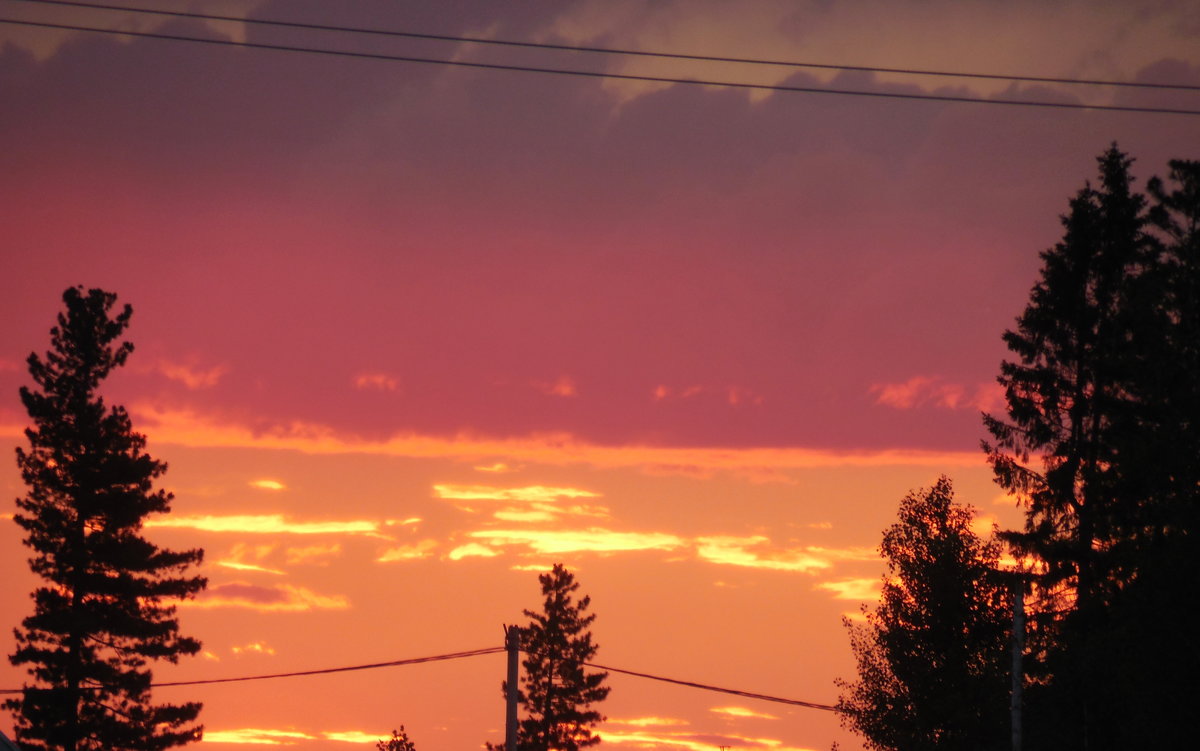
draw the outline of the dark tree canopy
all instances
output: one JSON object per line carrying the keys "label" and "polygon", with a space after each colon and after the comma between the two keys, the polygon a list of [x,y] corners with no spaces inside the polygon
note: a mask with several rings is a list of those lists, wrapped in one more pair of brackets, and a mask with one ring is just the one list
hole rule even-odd
{"label": "dark tree canopy", "polygon": [[858,680],[837,682],[843,691],[838,704],[845,726],[863,736],[868,747],[880,751],[981,751],[1004,748],[1009,739],[1008,709],[1008,598],[995,570],[1000,550],[995,542],[980,540],[972,530],[973,509],[955,502],[950,480],[942,476],[932,488],[908,494],[901,502],[896,523],[885,531],[880,550],[887,563],[880,604],[873,610],[864,607],[865,625],[845,620],[857,664]]}
{"label": "dark tree canopy", "polygon": [[984,444],[1000,485],[1022,500],[1026,513],[1025,529],[1004,534],[1018,551],[1031,555],[1039,567],[1032,617],[1028,737],[1030,748],[1082,748],[1175,747],[1194,740],[1182,719],[1200,699],[1194,677],[1200,670],[1191,610],[1200,590],[1193,572],[1200,569],[1200,300],[1200,162],[1171,161],[1169,182],[1155,178],[1147,183],[1151,201],[1132,188],[1131,160],[1114,146],[1099,157],[1099,184],[1082,189],[1071,202],[1062,241],[1042,254],[1043,272],[1015,329],[1003,337],[1018,360],[1002,363],[999,381],[1006,388],[1006,415],[983,418],[994,442]]}
{"label": "dark tree canopy", "polygon": [[25,668],[33,680],[18,698],[7,700],[5,707],[14,711],[17,737],[25,748],[52,751],[156,751],[200,739],[201,727],[194,725],[201,704],[152,704],[150,660],[175,661],[200,649],[198,640],[179,635],[173,602],[204,589],[205,579],[185,573],[203,559],[201,550],[173,551],[157,547],[139,534],[146,516],[170,511],[171,493],[153,487],[167,466],[144,453],[145,437],[133,431],[128,414],[121,406],[108,407],[96,390],[112,370],[124,364],[133,346],[120,340],[132,313],[128,304],[113,316],[115,294],[78,287],[64,291],[65,308],[51,332],[51,348],[43,358],[31,353],[27,364],[36,387],[19,390],[33,426],[25,430],[29,449],[17,448],[18,465],[29,492],[17,501],[16,523],[25,530],[32,571],[45,581],[32,594],[35,610],[15,631],[17,647],[9,661]]}
{"label": "dark tree canopy", "polygon": [[580,588],[572,574],[560,564],[555,564],[551,571],[539,576],[544,602],[541,612],[523,611],[532,621],[521,631],[521,647],[525,654],[518,698],[525,714],[518,727],[518,748],[522,751],[574,751],[600,742],[600,737],[592,734],[593,726],[606,718],[592,707],[606,698],[610,690],[604,683],[607,673],[587,669],[583,664],[593,658],[599,647],[593,643],[589,628],[595,619],[595,614],[589,614],[590,597],[584,596],[576,602],[573,594]]}
{"label": "dark tree canopy", "polygon": [[391,738],[384,740],[380,740],[376,742],[377,751],[416,751],[416,747],[410,739],[402,725],[399,730],[393,730]]}

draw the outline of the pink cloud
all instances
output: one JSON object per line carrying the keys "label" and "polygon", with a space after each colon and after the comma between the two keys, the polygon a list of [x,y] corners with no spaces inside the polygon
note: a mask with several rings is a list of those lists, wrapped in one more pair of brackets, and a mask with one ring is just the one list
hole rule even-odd
{"label": "pink cloud", "polygon": [[382,372],[365,372],[359,374],[354,377],[353,382],[355,388],[361,390],[397,391],[399,384],[399,379]]}
{"label": "pink cloud", "polygon": [[905,410],[931,405],[935,407],[952,410],[993,411],[1003,404],[1003,392],[996,383],[983,383],[973,386],[945,381],[937,376],[914,376],[905,381],[897,383],[878,383],[870,386],[867,392],[876,395],[875,404]]}

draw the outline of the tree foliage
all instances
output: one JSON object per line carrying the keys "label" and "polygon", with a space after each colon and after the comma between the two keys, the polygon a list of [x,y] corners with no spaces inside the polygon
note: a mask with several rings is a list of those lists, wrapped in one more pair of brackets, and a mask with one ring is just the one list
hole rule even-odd
{"label": "tree foliage", "polygon": [[590,596],[574,599],[579,586],[574,577],[562,564],[555,564],[551,571],[539,576],[544,602],[541,612],[523,611],[532,622],[521,630],[521,647],[525,655],[518,697],[524,715],[518,726],[518,746],[521,751],[574,751],[599,743],[600,737],[592,733],[593,726],[606,718],[592,706],[606,699],[610,689],[604,685],[608,673],[590,670],[583,664],[593,658],[599,647],[593,642],[590,627],[596,616],[589,612]]}
{"label": "tree foliage", "polygon": [[386,740],[380,740],[376,742],[377,751],[416,751],[416,747],[409,738],[403,725],[399,730],[393,730],[391,738]]}
{"label": "tree foliage", "polygon": [[1179,718],[1199,699],[1193,676],[1200,668],[1188,603],[1200,596],[1194,577],[1177,575],[1200,567],[1197,533],[1200,516],[1200,238],[1200,162],[1172,161],[1169,183],[1156,178],[1147,183],[1152,203],[1132,188],[1131,160],[1114,146],[1099,157],[1099,183],[1080,190],[1063,219],[1064,239],[1042,254],[1043,269],[1025,310],[1004,339],[1018,360],[1000,366],[1007,406],[1004,417],[984,416],[993,441],[984,445],[1000,485],[1021,499],[1027,515],[1024,529],[1005,538],[1040,565],[1034,621],[1028,739],[1033,747],[1098,749],[1153,745],[1175,748],[1187,732]]}
{"label": "tree foliage", "polygon": [[950,480],[943,476],[930,489],[908,494],[900,504],[897,522],[885,531],[880,550],[887,563],[880,604],[873,610],[864,607],[865,625],[845,620],[857,664],[858,680],[837,682],[843,691],[838,704],[844,725],[863,736],[868,747],[882,751],[968,751],[1003,748],[1007,741],[1008,625],[1006,589],[995,576],[999,550],[995,542],[981,540],[972,530],[973,509],[955,502]]}
{"label": "tree foliage", "polygon": [[202,560],[201,550],[175,551],[159,548],[139,534],[146,516],[169,511],[172,494],[153,487],[167,467],[144,452],[145,437],[133,431],[128,414],[121,406],[108,407],[96,390],[113,369],[123,366],[133,347],[121,339],[133,312],[128,305],[112,316],[116,295],[96,289],[68,288],[63,294],[64,309],[51,333],[51,348],[43,358],[31,353],[27,364],[36,387],[19,391],[33,426],[25,430],[30,449],[17,448],[18,465],[29,492],[17,501],[16,523],[25,531],[25,544],[32,549],[31,570],[45,581],[33,593],[34,611],[15,631],[17,647],[9,661],[25,668],[34,681],[4,706],[15,713],[17,738],[25,748],[68,751],[156,751],[200,739],[201,727],[193,725],[201,704],[152,704],[150,660],[175,661],[200,649],[199,641],[180,635],[172,601],[195,595],[207,582],[185,571]]}

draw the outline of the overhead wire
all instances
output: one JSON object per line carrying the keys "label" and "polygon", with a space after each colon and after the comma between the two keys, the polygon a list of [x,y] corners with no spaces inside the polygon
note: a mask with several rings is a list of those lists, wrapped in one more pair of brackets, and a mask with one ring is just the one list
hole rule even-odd
{"label": "overhead wire", "polygon": [[[291,672],[207,679],[200,679],[152,683],[150,687],[159,688],[219,684],[322,675],[410,665],[501,653],[507,651],[505,647],[492,647],[431,656],[355,665]],[[582,661],[581,665],[609,672],[697,689],[801,707],[835,712],[840,711],[836,706],[787,698],[673,678],[637,671]],[[0,694],[20,694],[26,689],[0,689]],[[82,688],[93,690],[104,686],[89,685]]]}
{"label": "overhead wire", "polygon": [[152,32],[113,29],[71,24],[8,18],[0,18],[0,23],[45,28],[245,48],[318,54],[363,59],[443,65],[468,68],[645,82],[726,87],[748,90],[852,96],[910,100],[935,101],[1079,110],[1090,110],[1153,114],[1200,116],[1200,110],[1162,107],[1090,104],[1075,102],[1058,102],[1005,98],[983,98],[944,94],[923,94],[908,92],[861,90],[689,78],[596,71],[412,56],[211,38]]}
{"label": "overhead wire", "polygon": [[841,711],[837,706],[779,697],[760,693],[722,687],[635,671],[592,663],[583,662],[582,665],[610,672],[688,687],[754,699],[820,710],[836,712]]}
{"label": "overhead wire", "polygon": [[[412,658],[382,662],[292,672],[219,678],[176,681],[152,683],[151,687],[156,688],[229,683],[330,674],[409,665],[457,659],[505,652],[505,647],[492,647],[417,658]],[[12,694],[21,693],[25,689],[0,689],[0,694]],[[89,689],[103,688],[101,686],[85,686]]]}
{"label": "overhead wire", "polygon": [[76,0],[13,0],[19,2],[137,13],[202,20],[228,22],[309,30],[324,31],[521,48],[708,62],[908,75],[1057,84],[1200,91],[1200,85],[1120,80],[1021,75],[809,62],[803,61],[723,56],[641,50],[625,48],[561,44],[394,30],[289,21],[99,3],[83,2]]}

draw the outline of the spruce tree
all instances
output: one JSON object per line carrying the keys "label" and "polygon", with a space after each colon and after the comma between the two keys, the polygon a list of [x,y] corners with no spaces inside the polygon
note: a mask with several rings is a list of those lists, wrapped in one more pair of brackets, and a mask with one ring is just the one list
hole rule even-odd
{"label": "spruce tree", "polygon": [[1019,360],[1002,362],[999,381],[1006,391],[1007,419],[984,415],[984,422],[995,443],[983,443],[999,484],[1027,504],[1025,532],[1007,534],[1007,539],[1023,552],[1034,555],[1048,567],[1042,588],[1065,593],[1064,608],[1084,615],[1103,605],[1116,587],[1130,576],[1120,550],[1123,528],[1135,509],[1118,498],[1127,464],[1121,450],[1138,433],[1139,413],[1135,384],[1143,365],[1138,351],[1157,349],[1155,327],[1145,325],[1156,316],[1152,292],[1139,288],[1158,258],[1146,235],[1145,199],[1131,189],[1130,159],[1114,146],[1100,156],[1100,187],[1086,186],[1071,202],[1062,241],[1043,253],[1042,279],[1034,286],[1028,306],[1003,340]]}
{"label": "spruce tree", "polygon": [[17,460],[28,493],[17,501],[16,523],[25,531],[25,544],[32,549],[31,570],[45,582],[33,592],[34,610],[15,631],[17,649],[8,659],[32,676],[21,695],[4,703],[14,713],[17,737],[26,749],[52,751],[157,751],[200,739],[202,727],[195,725],[201,704],[152,704],[150,692],[152,659],[173,662],[200,649],[199,641],[179,634],[173,602],[192,596],[206,586],[206,579],[186,573],[202,561],[202,550],[174,551],[158,547],[139,534],[147,515],[169,512],[172,494],[153,487],[167,467],[144,452],[145,437],[133,431],[128,413],[120,406],[109,407],[97,392],[101,382],[131,354],[133,344],[121,340],[133,310],[127,305],[113,316],[116,294],[74,286],[63,293],[65,308],[51,332],[51,348],[43,358],[31,353],[27,362],[35,388],[22,387],[19,394],[33,425],[25,430],[29,449],[17,448]]}
{"label": "spruce tree", "polygon": [[888,566],[878,607],[864,610],[865,624],[846,623],[859,674],[856,681],[836,681],[843,693],[837,704],[844,725],[862,736],[867,747],[879,751],[982,751],[1005,748],[1009,741],[1008,704],[1008,595],[995,570],[1000,550],[995,542],[982,540],[972,531],[973,508],[955,502],[950,480],[943,476],[930,489],[908,494],[900,504],[897,522],[884,532],[880,550]]}
{"label": "spruce tree", "polygon": [[1017,550],[1032,556],[1039,568],[1031,617],[1027,735],[1034,747],[1102,749],[1149,745],[1171,748],[1191,731],[1181,720],[1181,708],[1194,706],[1196,657],[1190,604],[1198,593],[1192,577],[1178,577],[1200,564],[1196,530],[1200,496],[1200,404],[1197,303],[1200,281],[1195,232],[1200,216],[1200,178],[1194,162],[1172,162],[1173,191],[1156,179],[1149,184],[1153,207],[1132,187],[1131,160],[1114,146],[1099,157],[1099,183],[1082,189],[1071,202],[1062,241],[1043,253],[1042,275],[1016,328],[1003,336],[1018,360],[1002,363],[1000,381],[1006,391],[1006,416],[983,418],[994,442],[984,444],[1000,485],[1023,500],[1026,513],[1025,530],[1004,534]]}
{"label": "spruce tree", "polygon": [[525,715],[518,725],[518,748],[522,751],[573,751],[599,743],[600,737],[592,734],[592,727],[606,718],[591,706],[604,700],[611,689],[603,685],[608,673],[588,670],[583,663],[592,659],[599,647],[593,643],[590,628],[596,614],[589,614],[590,599],[587,595],[576,601],[573,594],[580,588],[572,574],[560,564],[555,564],[551,571],[539,576],[544,601],[542,612],[525,610],[524,614],[533,620],[521,633],[521,646],[525,654],[520,689],[518,696]]}

